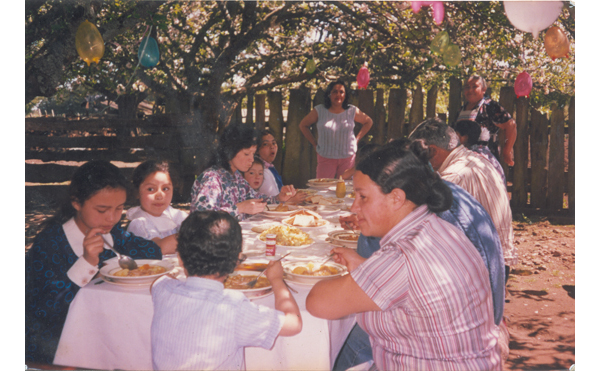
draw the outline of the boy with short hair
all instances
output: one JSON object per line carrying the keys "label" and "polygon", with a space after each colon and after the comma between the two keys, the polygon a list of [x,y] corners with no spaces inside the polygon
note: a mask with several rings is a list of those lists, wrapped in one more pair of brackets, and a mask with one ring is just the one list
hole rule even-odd
{"label": "boy with short hair", "polygon": [[271,283],[275,298],[275,309],[257,305],[249,301],[242,292],[224,289],[224,281],[236,266],[242,247],[241,229],[236,219],[223,211],[195,211],[182,223],[178,238],[178,255],[187,277],[184,282],[166,276],[159,279],[152,286],[154,313],[151,331],[153,366],[154,370],[245,370],[244,346],[257,346],[270,349],[278,336],[292,336],[301,332],[302,322],[297,304],[283,281],[283,270],[280,262],[270,262],[265,273]]}

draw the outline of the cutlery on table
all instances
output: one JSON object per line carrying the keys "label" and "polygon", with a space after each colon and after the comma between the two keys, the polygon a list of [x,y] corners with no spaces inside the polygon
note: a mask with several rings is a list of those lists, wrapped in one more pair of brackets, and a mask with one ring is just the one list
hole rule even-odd
{"label": "cutlery on table", "polygon": [[[256,284],[259,278],[263,275],[266,270],[265,268],[255,279],[254,279],[248,282],[247,285],[248,286],[251,288],[253,288]],[[280,261],[284,258],[291,254],[292,253],[287,253],[275,261]]]}
{"label": "cutlery on table", "polygon": [[102,239],[103,239],[105,244],[115,253],[118,259],[118,263],[121,268],[123,269],[127,269],[132,270],[137,269],[137,264],[134,259],[128,256],[119,254],[107,240],[104,236],[105,235],[101,235]]}

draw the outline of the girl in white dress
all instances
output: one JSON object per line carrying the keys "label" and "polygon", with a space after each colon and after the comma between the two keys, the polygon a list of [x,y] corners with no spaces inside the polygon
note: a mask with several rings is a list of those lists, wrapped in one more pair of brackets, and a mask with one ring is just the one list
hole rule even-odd
{"label": "girl in white dress", "polygon": [[132,181],[136,195],[140,202],[140,206],[133,207],[127,211],[126,215],[130,222],[127,230],[136,235],[153,241],[163,249],[174,252],[177,245],[177,234],[181,224],[189,214],[184,211],[174,208],[170,205],[173,197],[173,183],[168,162],[158,162],[150,160],[139,165],[134,171]]}

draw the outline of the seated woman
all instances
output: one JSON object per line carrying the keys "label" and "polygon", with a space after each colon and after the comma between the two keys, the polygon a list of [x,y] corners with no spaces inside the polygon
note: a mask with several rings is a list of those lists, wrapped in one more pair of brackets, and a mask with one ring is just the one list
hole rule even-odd
{"label": "seated woman", "polygon": [[264,210],[266,203],[276,203],[286,201],[295,195],[296,191],[292,185],[283,186],[280,193],[276,196],[267,196],[259,193],[252,189],[241,173],[247,171],[252,166],[257,146],[257,136],[255,130],[245,125],[229,125],[220,136],[216,154],[212,161],[212,166],[199,175],[192,186],[190,212],[198,210],[223,210],[240,220],[245,219]]}
{"label": "seated woman", "polygon": [[487,270],[475,247],[461,231],[434,214],[448,209],[452,203],[452,192],[433,171],[413,151],[388,144],[359,163],[354,177],[355,201],[352,207],[362,233],[367,236],[382,237],[380,249],[367,259],[361,257],[353,249],[333,248],[336,261],[347,266],[350,274],[338,278],[317,283],[306,298],[306,308],[315,317],[335,319],[356,313],[359,326],[368,333],[377,370],[405,370],[501,370],[501,363],[498,342],[498,329],[494,322],[491,292]]}

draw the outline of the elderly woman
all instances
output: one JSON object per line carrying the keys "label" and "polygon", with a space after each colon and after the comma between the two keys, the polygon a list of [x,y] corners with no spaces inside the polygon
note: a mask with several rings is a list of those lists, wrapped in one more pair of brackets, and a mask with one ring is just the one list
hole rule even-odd
{"label": "elderly woman", "polygon": [[492,153],[500,160],[500,156],[498,151],[497,134],[501,129],[505,132],[505,141],[502,145],[502,160],[509,166],[514,166],[513,155],[513,147],[516,140],[517,132],[516,123],[509,113],[498,103],[489,97],[484,96],[487,89],[487,84],[484,78],[478,75],[472,75],[467,80],[464,87],[464,94],[466,102],[456,118],[455,122],[462,120],[471,120],[477,122],[481,127],[481,133],[479,139],[481,143],[489,147]]}
{"label": "elderly woman", "polygon": [[190,211],[203,210],[223,210],[234,216],[239,220],[245,219],[264,210],[266,203],[276,203],[286,201],[295,195],[296,191],[292,185],[283,186],[280,193],[276,196],[267,196],[259,193],[252,189],[241,173],[249,170],[254,161],[254,157],[257,147],[257,136],[255,130],[245,125],[229,125],[221,134],[216,154],[212,162],[212,166],[203,172],[195,181],[192,188]]}
{"label": "elderly woman", "polygon": [[[316,178],[337,178],[347,170],[353,167],[358,141],[368,133],[373,123],[372,119],[356,107],[349,104],[346,85],[341,79],[329,84],[325,92],[325,101],[323,105],[318,105],[300,122],[299,127],[305,137],[317,151],[317,163]],[[318,144],[310,130],[310,126],[316,123],[318,138]],[[354,133],[355,121],[363,125],[356,137]]]}
{"label": "elderly woman", "polygon": [[354,180],[356,198],[352,208],[362,232],[366,236],[381,237],[381,248],[368,259],[362,258],[354,250],[335,247],[336,261],[347,266],[350,274],[316,284],[307,297],[306,306],[310,313],[320,318],[335,319],[356,313],[358,323],[369,335],[375,364],[379,370],[501,370],[501,363],[498,342],[498,329],[494,322],[491,291],[486,267],[474,246],[460,230],[437,216],[435,212],[447,210],[453,201],[451,191],[412,150],[386,145],[358,164]]}

